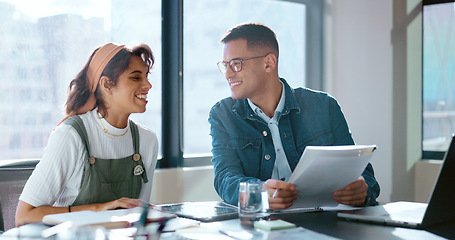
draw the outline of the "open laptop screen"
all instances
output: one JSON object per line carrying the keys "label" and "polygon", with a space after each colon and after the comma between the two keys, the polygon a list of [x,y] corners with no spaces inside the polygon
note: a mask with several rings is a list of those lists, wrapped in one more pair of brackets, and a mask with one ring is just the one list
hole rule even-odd
{"label": "open laptop screen", "polygon": [[449,148],[445,155],[443,164],[440,170],[438,178],[436,182],[423,220],[422,225],[430,225],[455,220],[455,206],[454,202],[455,198],[455,186],[454,188],[455,180],[455,137],[453,137]]}

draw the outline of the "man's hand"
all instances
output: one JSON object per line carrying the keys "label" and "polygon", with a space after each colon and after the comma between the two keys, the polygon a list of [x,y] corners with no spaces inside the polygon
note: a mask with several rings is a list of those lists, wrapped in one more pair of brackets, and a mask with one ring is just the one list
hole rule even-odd
{"label": "man's hand", "polygon": [[[280,180],[272,179],[270,179],[266,181],[268,186],[269,196],[269,205],[270,209],[284,209],[289,207],[293,205],[293,201],[297,199],[297,191],[294,185]],[[275,196],[276,197],[273,197],[277,189],[278,189],[278,191]]]}
{"label": "man's hand", "polygon": [[365,182],[364,178],[360,175],[359,179],[352,183],[346,186],[342,189],[338,190],[333,193],[333,199],[337,202],[341,204],[349,205],[354,206],[360,206],[364,204],[367,194],[368,186]]}

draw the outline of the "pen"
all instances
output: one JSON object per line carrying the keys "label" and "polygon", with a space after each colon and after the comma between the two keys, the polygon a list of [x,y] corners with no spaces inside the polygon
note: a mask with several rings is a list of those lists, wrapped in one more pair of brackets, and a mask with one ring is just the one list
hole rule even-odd
{"label": "pen", "polygon": [[[276,189],[272,197],[272,198],[276,198],[278,193],[279,188],[276,188]],[[282,179],[278,179],[281,181],[285,181],[285,178],[280,178]]]}
{"label": "pen", "polygon": [[278,188],[277,188],[274,193],[272,197],[272,198],[276,198],[278,193]]}
{"label": "pen", "polygon": [[134,239],[137,239],[137,236],[140,236],[145,231],[145,227],[147,220],[149,205],[150,204],[144,203],[142,212],[138,221],[133,224],[134,227],[135,225],[137,229],[135,235],[134,234]]}

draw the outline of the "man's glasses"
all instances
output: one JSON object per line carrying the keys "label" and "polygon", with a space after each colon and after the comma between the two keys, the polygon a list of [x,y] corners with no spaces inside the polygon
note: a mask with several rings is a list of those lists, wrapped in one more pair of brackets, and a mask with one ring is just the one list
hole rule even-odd
{"label": "man's glasses", "polygon": [[245,61],[259,58],[264,57],[266,57],[269,53],[268,54],[261,56],[254,57],[245,59],[237,58],[235,58],[231,60],[228,62],[221,61],[217,63],[219,70],[221,73],[225,74],[227,70],[228,65],[232,71],[235,72],[240,72],[242,69],[242,65],[243,61]]}

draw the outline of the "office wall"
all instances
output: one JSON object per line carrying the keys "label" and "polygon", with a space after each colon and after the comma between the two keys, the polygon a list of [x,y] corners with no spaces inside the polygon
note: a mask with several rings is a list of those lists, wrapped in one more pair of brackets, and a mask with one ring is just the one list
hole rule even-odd
{"label": "office wall", "polygon": [[[420,1],[416,0],[345,0],[341,1],[327,0],[326,31],[326,90],[338,99],[346,116],[355,140],[359,144],[378,144],[378,150],[372,160],[381,189],[380,201],[414,200],[417,191],[425,195],[435,179],[433,175],[426,179],[415,179],[416,164],[421,158],[421,24]],[[433,172],[423,164],[419,169],[419,176],[425,175],[426,171]],[[423,181],[428,184],[414,185]],[[426,197],[419,197],[420,201]]]}
{"label": "office wall", "polygon": [[381,1],[349,0],[337,1],[327,1],[326,32],[326,90],[338,100],[349,124],[353,137],[357,144],[376,144],[378,149],[373,157],[372,162],[378,180],[381,186],[380,201],[389,201],[391,194],[392,178],[391,174],[392,162],[392,73],[392,48],[391,39],[392,17],[391,0]]}

